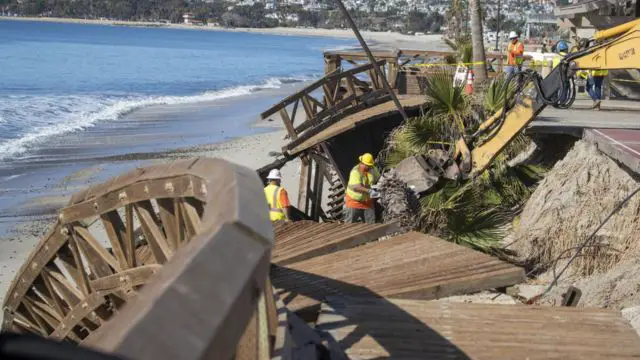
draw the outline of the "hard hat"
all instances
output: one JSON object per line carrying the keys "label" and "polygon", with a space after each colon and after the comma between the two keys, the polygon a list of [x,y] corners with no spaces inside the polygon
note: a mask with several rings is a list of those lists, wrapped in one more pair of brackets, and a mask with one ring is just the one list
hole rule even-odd
{"label": "hard hat", "polygon": [[565,40],[561,40],[557,43],[556,50],[559,52],[567,52],[569,49],[568,45]]}
{"label": "hard hat", "polygon": [[359,157],[359,161],[365,165],[370,166],[374,166],[374,159],[371,153],[366,153]]}
{"label": "hard hat", "polygon": [[276,169],[272,169],[269,173],[267,177],[268,180],[281,180],[281,174],[280,170]]}
{"label": "hard hat", "polygon": [[515,31],[511,31],[509,34],[509,39],[513,39],[518,38],[518,36],[516,32]]}

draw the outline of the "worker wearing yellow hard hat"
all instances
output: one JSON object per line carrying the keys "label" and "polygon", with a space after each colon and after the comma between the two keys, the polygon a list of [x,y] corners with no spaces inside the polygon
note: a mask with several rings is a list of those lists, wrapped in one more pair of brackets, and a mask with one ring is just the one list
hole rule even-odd
{"label": "worker wearing yellow hard hat", "polygon": [[272,169],[267,176],[268,185],[264,189],[265,196],[269,207],[269,216],[271,221],[289,220],[290,218],[289,210],[290,204],[286,190],[280,186],[282,177],[280,171],[277,169]]}
{"label": "worker wearing yellow hard hat", "polygon": [[350,172],[348,184],[345,194],[345,222],[350,223],[361,221],[368,223],[375,223],[375,219],[374,198],[378,196],[377,191],[371,187],[378,181],[380,176],[373,157],[371,153],[366,153],[359,157],[359,162]]}

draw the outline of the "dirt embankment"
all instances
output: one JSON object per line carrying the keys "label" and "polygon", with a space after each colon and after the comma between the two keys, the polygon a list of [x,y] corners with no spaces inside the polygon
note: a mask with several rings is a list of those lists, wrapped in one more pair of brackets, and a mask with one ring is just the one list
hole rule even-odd
{"label": "dirt embankment", "polygon": [[[514,235],[515,243],[510,247],[517,252],[520,260],[539,270],[539,279],[551,282],[555,259],[562,258],[557,264],[558,271],[566,264],[567,260],[623,199],[640,186],[636,180],[612,160],[598,151],[594,144],[581,140],[576,143],[563,160],[558,162],[539,185],[527,203],[521,217],[520,224]],[[559,303],[561,294],[571,285],[578,287],[583,292],[578,306],[609,308],[620,311],[640,333],[640,210],[640,193],[628,201],[598,232],[592,242],[595,246],[586,247],[569,268],[555,289],[543,299],[544,303]]]}
{"label": "dirt embankment", "polygon": [[[637,188],[640,184],[612,160],[598,151],[595,145],[584,140],[577,142],[562,161],[557,163],[538,186],[524,208],[519,225],[514,237],[516,241],[511,248],[519,254],[520,259],[543,270],[549,269],[555,259],[559,257],[566,258],[573,254],[572,248],[579,246],[600,224],[625,197]],[[592,243],[573,263],[569,269],[570,274],[584,276],[606,271],[622,261],[636,258],[640,253],[638,235],[640,228],[640,194],[627,202],[603,227],[596,235]],[[560,260],[559,267],[564,263]]]}

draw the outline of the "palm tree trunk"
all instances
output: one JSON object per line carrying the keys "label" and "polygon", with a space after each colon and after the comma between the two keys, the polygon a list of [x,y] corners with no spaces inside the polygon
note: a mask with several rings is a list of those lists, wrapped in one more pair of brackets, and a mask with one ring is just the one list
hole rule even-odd
{"label": "palm tree trunk", "polygon": [[483,29],[480,8],[480,0],[469,0],[469,7],[471,26],[471,32],[473,51],[473,63],[474,61],[473,69],[475,76],[475,80],[474,87],[483,83],[487,80],[486,63],[485,65],[486,59],[485,50],[483,40]]}

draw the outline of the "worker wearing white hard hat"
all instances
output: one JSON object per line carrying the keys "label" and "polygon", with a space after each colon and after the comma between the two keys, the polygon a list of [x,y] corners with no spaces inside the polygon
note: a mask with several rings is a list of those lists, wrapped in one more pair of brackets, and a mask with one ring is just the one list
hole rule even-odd
{"label": "worker wearing white hard hat", "polygon": [[268,184],[264,189],[265,196],[269,207],[269,216],[271,221],[290,220],[290,214],[289,210],[290,204],[288,195],[285,189],[281,187],[281,182],[282,176],[280,170],[276,169],[272,169],[269,173],[267,177]]}
{"label": "worker wearing white hard hat", "polygon": [[521,71],[524,60],[524,45],[519,40],[519,35],[514,31],[509,32],[509,39],[510,41],[507,50],[507,65],[505,68],[505,72],[507,76],[514,73]]}

